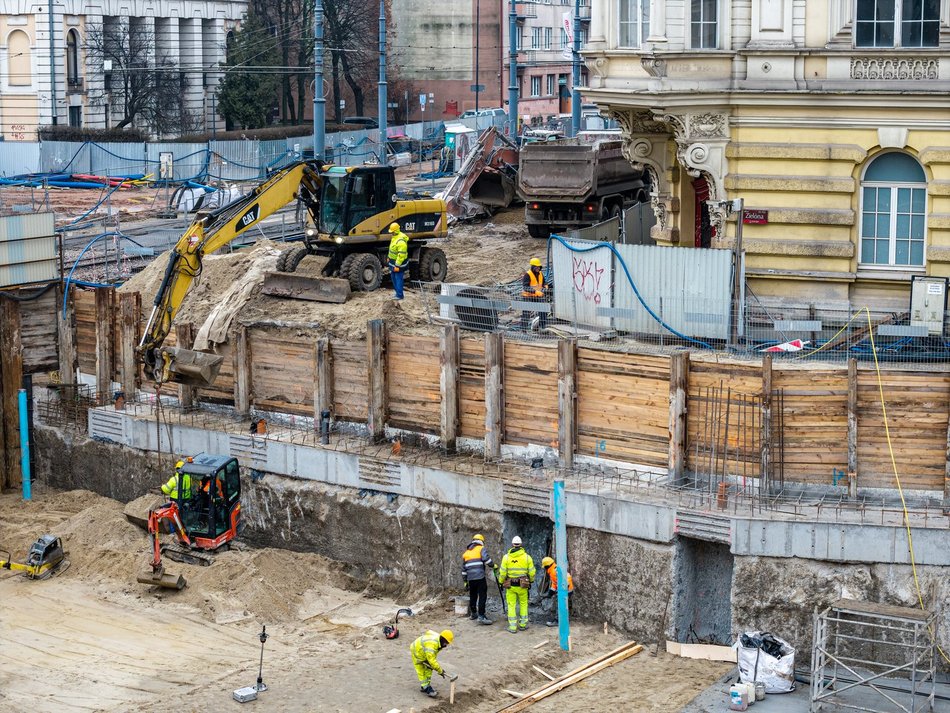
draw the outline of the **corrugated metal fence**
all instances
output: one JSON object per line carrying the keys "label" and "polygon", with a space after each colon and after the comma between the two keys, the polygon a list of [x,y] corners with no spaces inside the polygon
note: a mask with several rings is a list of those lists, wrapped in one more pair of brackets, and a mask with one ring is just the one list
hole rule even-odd
{"label": "corrugated metal fence", "polygon": [[660,324],[660,320],[679,332],[694,337],[713,339],[727,339],[729,330],[732,277],[732,250],[692,249],[638,245],[614,245],[612,249],[593,242],[570,240],[566,245],[556,240],[551,243],[554,275],[554,313],[558,317],[580,325],[618,329],[629,332],[656,335],[669,331]]}
{"label": "corrugated metal fence", "polygon": [[[245,139],[196,143],[103,143],[81,142],[0,142],[0,176],[52,173],[119,175],[144,174],[158,180],[161,154],[172,154],[173,181],[181,181],[209,177],[232,181],[257,180],[263,177],[269,168],[314,150],[311,135],[266,141]],[[378,130],[331,133],[326,136],[327,160],[340,165],[351,166],[374,160],[379,152]],[[387,127],[388,136],[404,135],[414,139],[423,139],[437,136],[442,126],[441,121]]]}

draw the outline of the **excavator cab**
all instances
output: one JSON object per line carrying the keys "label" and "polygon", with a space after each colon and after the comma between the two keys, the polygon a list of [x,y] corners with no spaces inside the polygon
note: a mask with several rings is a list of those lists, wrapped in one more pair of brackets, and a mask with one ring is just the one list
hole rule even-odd
{"label": "excavator cab", "polygon": [[322,174],[324,182],[321,198],[318,231],[330,235],[347,235],[360,224],[380,213],[391,211],[395,208],[396,185],[393,170],[388,167],[374,167],[362,166],[357,168],[331,167]]}

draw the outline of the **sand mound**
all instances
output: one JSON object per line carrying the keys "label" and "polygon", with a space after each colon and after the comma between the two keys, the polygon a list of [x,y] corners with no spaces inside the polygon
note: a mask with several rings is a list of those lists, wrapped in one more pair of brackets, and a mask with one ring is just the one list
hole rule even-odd
{"label": "sand mound", "polygon": [[[330,304],[284,299],[262,295],[259,283],[254,286],[235,317],[235,322],[249,324],[264,322],[283,323],[348,340],[360,339],[365,335],[367,320],[385,319],[393,330],[408,334],[435,334],[437,329],[429,323],[428,312],[438,309],[433,299],[426,301],[418,289],[407,289],[406,298],[399,306],[394,305],[388,280],[383,286],[375,292],[354,294],[346,304]],[[529,237],[523,222],[523,209],[515,208],[500,214],[489,222],[459,225],[452,228],[449,239],[434,244],[446,252],[448,260],[448,281],[492,286],[518,279],[531,256],[545,259],[546,243]],[[290,249],[289,245],[261,239],[252,247],[230,253],[210,255],[204,259],[202,273],[184,299],[175,322],[193,322],[198,329],[210,314],[247,275],[275,270],[278,251]],[[166,252],[120,287],[120,291],[141,292],[143,305],[148,310],[163,277],[168,257]],[[298,266],[298,274],[319,278],[326,259],[308,255]]]}

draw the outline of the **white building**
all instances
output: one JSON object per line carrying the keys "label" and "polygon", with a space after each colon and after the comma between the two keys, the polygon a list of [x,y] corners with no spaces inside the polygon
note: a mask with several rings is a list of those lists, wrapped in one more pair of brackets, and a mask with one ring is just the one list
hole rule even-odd
{"label": "white building", "polygon": [[[134,70],[104,65],[90,48],[90,35],[104,37],[120,36],[146,38],[149,50],[146,62],[153,67],[157,63],[177,69],[185,108],[207,129],[223,125],[222,119],[213,117],[213,95],[222,75],[216,69],[225,59],[226,34],[237,26],[247,10],[245,1],[137,0],[63,0],[35,3],[12,0],[0,0],[0,137],[5,140],[36,140],[36,128],[52,124],[106,128],[115,126],[122,116],[121,72]],[[152,128],[134,123],[146,131]]]}

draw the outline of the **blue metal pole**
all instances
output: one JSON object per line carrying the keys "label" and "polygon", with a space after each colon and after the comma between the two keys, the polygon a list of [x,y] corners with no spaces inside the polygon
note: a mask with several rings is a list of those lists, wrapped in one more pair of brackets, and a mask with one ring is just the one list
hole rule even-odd
{"label": "blue metal pole", "polygon": [[508,109],[509,131],[509,138],[513,141],[518,142],[518,88],[517,65],[517,17],[515,0],[509,0],[509,104]]}
{"label": "blue metal pole", "polygon": [[559,632],[559,642],[562,649],[570,652],[570,628],[568,606],[568,569],[566,534],[566,500],[563,480],[555,480],[553,486],[554,513],[555,525],[555,548],[556,566],[558,586],[557,597]]}
{"label": "blue metal pole", "polygon": [[30,461],[27,394],[26,389],[19,389],[18,397],[19,424],[21,459],[21,470],[23,497],[26,501],[31,499],[31,480]]}

